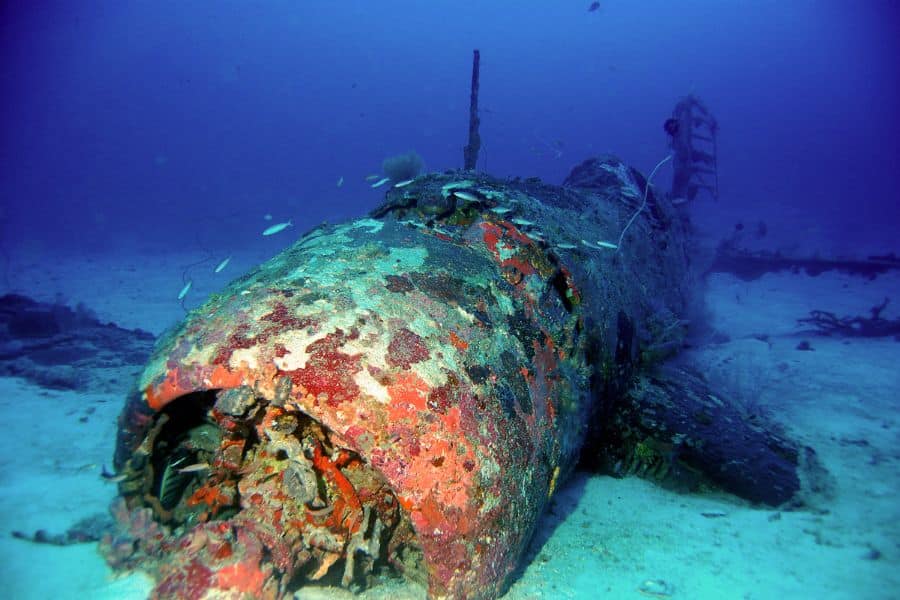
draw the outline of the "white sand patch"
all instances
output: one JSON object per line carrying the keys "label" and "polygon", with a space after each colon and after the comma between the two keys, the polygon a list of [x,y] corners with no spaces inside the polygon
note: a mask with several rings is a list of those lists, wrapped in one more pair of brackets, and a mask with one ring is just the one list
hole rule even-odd
{"label": "white sand patch", "polygon": [[97,551],[95,543],[64,547],[36,544],[12,538],[9,532],[16,530],[31,534],[42,528],[52,534],[62,533],[78,520],[106,510],[115,493],[115,486],[106,483],[100,476],[102,464],[110,464],[115,438],[115,420],[121,406],[121,397],[46,391],[16,379],[0,377],[0,411],[4,416],[7,435],[0,437],[0,568],[3,597],[20,599],[111,598],[144,598],[150,589],[144,576],[116,578]]}

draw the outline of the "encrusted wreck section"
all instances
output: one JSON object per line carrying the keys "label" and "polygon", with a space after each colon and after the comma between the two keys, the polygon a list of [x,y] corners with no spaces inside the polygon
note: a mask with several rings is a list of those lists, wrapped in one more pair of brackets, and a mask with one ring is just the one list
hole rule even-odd
{"label": "encrusted wreck section", "polygon": [[388,193],[384,204],[367,219],[318,228],[211,298],[161,341],[121,416],[115,464],[120,474],[119,533],[104,544],[113,565],[150,570],[158,578],[157,597],[199,597],[218,591],[258,598],[281,598],[309,580],[362,587],[385,565],[426,585],[434,598],[496,598],[516,565],[550,496],[576,463],[601,394],[626,380],[635,322],[677,314],[684,307],[680,285],[686,269],[682,225],[672,209],[653,197],[617,251],[598,242],[614,240],[641,202],[644,187],[622,163],[608,158],[593,165],[597,185],[574,189],[456,174],[429,175]]}

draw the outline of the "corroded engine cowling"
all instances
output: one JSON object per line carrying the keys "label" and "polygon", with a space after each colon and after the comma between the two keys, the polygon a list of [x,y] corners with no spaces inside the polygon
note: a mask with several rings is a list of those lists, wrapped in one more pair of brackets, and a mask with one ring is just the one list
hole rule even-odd
{"label": "corroded engine cowling", "polygon": [[574,466],[595,408],[596,392],[618,377],[615,360],[623,315],[642,320],[668,303],[676,311],[682,296],[671,282],[684,272],[684,256],[673,223],[658,224],[665,208],[656,203],[630,229],[628,253],[618,253],[595,242],[617,238],[623,222],[641,201],[631,170],[610,159],[601,165],[614,182],[594,191],[433,174],[388,194],[385,204],[369,218],[315,229],[279,255],[234,282],[191,314],[160,342],[120,420],[115,466],[123,477],[116,511],[121,530],[103,546],[112,565],[145,568],[158,578],[157,595],[200,596],[216,589],[256,597],[281,597],[308,580],[364,586],[383,563],[427,585],[430,597],[489,598],[497,596],[516,565],[550,496]]}

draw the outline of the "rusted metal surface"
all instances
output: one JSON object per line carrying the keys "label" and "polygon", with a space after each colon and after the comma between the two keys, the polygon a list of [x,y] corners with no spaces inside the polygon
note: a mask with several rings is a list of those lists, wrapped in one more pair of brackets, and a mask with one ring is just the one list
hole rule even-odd
{"label": "rusted metal surface", "polygon": [[158,578],[157,596],[199,597],[213,589],[277,599],[307,581],[328,581],[350,587],[364,586],[382,563],[426,584],[432,598],[491,598],[499,595],[517,563],[550,496],[574,466],[600,395],[620,378],[615,359],[621,320],[641,321],[680,308],[679,278],[685,270],[678,223],[658,200],[638,220],[618,253],[595,243],[615,238],[639,201],[643,180],[616,160],[595,163],[596,186],[579,190],[458,175],[429,175],[388,194],[384,205],[368,218],[313,230],[284,252],[234,282],[195,311],[159,344],[120,420],[116,467],[124,476],[116,509],[121,531],[103,545],[113,566],[147,569]]}

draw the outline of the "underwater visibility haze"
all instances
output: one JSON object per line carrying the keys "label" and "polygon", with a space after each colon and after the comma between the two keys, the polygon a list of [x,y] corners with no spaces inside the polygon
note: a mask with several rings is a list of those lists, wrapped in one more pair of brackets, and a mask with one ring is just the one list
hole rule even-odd
{"label": "underwater visibility haze", "polygon": [[176,598],[892,598],[899,588],[900,314],[900,74],[899,9],[891,2],[558,1],[388,2],[8,2],[0,8],[0,410],[7,427],[0,451],[0,580],[11,598]]}

